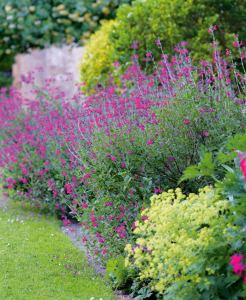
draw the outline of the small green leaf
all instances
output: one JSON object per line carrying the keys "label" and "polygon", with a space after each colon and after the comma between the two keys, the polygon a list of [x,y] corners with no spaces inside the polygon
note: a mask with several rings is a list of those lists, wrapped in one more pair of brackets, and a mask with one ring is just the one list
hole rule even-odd
{"label": "small green leaf", "polygon": [[179,182],[179,183],[186,180],[193,179],[199,177],[207,176],[215,178],[214,177],[214,172],[215,166],[213,162],[212,153],[208,152],[206,153],[204,153],[202,158],[199,164],[198,165],[194,165],[187,167],[185,171]]}
{"label": "small green leaf", "polygon": [[246,132],[243,134],[237,134],[230,138],[228,143],[227,146],[229,150],[238,150],[244,152],[246,151]]}
{"label": "small green leaf", "polygon": [[203,176],[213,176],[214,174],[214,167],[215,167],[213,162],[212,153],[208,152],[206,153],[205,153],[202,159],[198,165],[198,166],[200,170],[200,175]]}
{"label": "small green leaf", "polygon": [[235,152],[225,153],[224,153],[220,151],[219,153],[218,151],[217,157],[217,161],[222,164],[226,163],[233,160],[237,155]]}
{"label": "small green leaf", "polygon": [[184,182],[182,181],[193,179],[198,177],[199,175],[200,177],[200,172],[198,166],[194,165],[190,165],[192,166],[187,167],[184,172],[182,177],[180,178],[179,183]]}

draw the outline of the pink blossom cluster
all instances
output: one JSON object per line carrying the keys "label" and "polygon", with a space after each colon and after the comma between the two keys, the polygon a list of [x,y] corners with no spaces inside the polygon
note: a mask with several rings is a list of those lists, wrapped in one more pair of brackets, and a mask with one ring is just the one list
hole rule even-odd
{"label": "pink blossom cluster", "polygon": [[244,283],[246,284],[246,276],[245,272],[246,268],[246,264],[244,264],[244,256],[241,254],[235,254],[231,256],[230,261],[230,265],[232,266],[233,270],[234,273],[239,276],[243,278]]}
{"label": "pink blossom cluster", "polygon": [[240,161],[240,167],[241,169],[245,179],[246,179],[246,157],[244,158]]}
{"label": "pink blossom cluster", "polygon": [[[14,89],[0,91],[0,166],[4,171],[6,187],[15,190],[23,197],[35,202],[43,202],[58,212],[65,226],[70,223],[69,218],[75,218],[84,226],[95,234],[95,242],[98,246],[97,252],[108,253],[111,241],[122,246],[124,241],[129,238],[137,215],[150,193],[160,193],[163,189],[159,174],[165,171],[164,178],[168,177],[174,168],[180,169],[177,156],[170,151],[161,164],[157,163],[155,174],[146,172],[151,153],[154,162],[161,155],[167,140],[160,139],[168,128],[164,128],[161,123],[160,114],[163,110],[177,104],[180,99],[184,101],[193,100],[197,106],[195,118],[204,126],[200,129],[192,128],[194,121],[187,110],[178,125],[169,123],[168,127],[173,127],[173,139],[180,130],[186,132],[188,138],[205,141],[213,134],[207,126],[206,117],[217,113],[212,102],[223,103],[223,97],[227,97],[233,107],[241,109],[245,103],[241,97],[239,91],[235,91],[234,78],[239,85],[244,84],[243,76],[224,59],[216,48],[212,61],[202,61],[199,67],[192,63],[184,42],[176,47],[174,57],[163,53],[152,75],[142,72],[135,55],[131,64],[122,76],[120,85],[112,84],[105,88],[99,88],[97,92],[90,96],[83,95],[79,88],[72,98],[67,99],[65,94],[55,87],[54,79],[47,79],[44,86],[36,88],[34,78],[27,75],[22,78],[25,83],[33,85],[33,99],[27,99]],[[102,169],[107,173],[112,172],[108,179],[120,178],[123,196],[119,196],[120,185],[107,188],[107,184],[101,185],[101,190],[96,187],[105,179],[97,170],[98,164],[106,164]],[[119,151],[117,145],[120,140],[127,148]],[[152,62],[154,58],[149,51],[145,57]],[[196,98],[192,99],[191,90],[197,90]],[[245,176],[245,163],[241,161],[241,167]],[[202,98],[209,99],[205,107]],[[135,41],[132,48],[137,49],[138,45]],[[94,208],[100,204],[100,210]],[[87,238],[86,243],[90,242],[91,238]],[[160,46],[159,40],[156,46]]]}

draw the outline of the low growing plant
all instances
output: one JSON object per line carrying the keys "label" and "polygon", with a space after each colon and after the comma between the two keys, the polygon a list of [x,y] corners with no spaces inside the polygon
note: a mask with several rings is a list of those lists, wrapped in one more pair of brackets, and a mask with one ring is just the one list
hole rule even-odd
{"label": "low growing plant", "polygon": [[154,291],[159,293],[159,299],[244,299],[242,282],[236,278],[228,269],[229,258],[232,253],[231,245],[234,237],[231,232],[239,229],[233,224],[234,220],[230,203],[221,197],[216,190],[210,187],[206,187],[197,194],[192,193],[187,196],[182,193],[180,189],[170,190],[159,195],[154,195],[151,199],[150,208],[144,210],[141,214],[145,221],[138,221],[134,233],[136,237],[136,242],[133,246],[129,244],[125,247],[128,254],[127,266],[135,266],[139,271],[139,279],[148,282],[148,286]]}
{"label": "low growing plant", "polygon": [[112,286],[115,289],[124,288],[129,278],[129,272],[127,268],[125,266],[125,258],[122,256],[117,256],[119,257],[112,258],[107,261],[105,278]]}

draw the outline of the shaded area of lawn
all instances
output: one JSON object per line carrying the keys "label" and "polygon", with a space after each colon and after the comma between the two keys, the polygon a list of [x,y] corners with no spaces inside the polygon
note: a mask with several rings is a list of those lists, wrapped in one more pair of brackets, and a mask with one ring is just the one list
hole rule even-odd
{"label": "shaded area of lawn", "polygon": [[41,215],[29,209],[22,209],[20,205],[11,203],[7,209],[0,208],[0,298],[6,300],[10,299],[17,300],[56,300],[71,300],[76,299],[85,300],[89,300],[93,297],[97,300],[101,299],[106,300],[110,300],[115,299],[111,290],[106,287],[102,279],[95,275],[94,271],[87,265],[85,255],[74,247],[68,237],[63,234],[60,230],[58,221],[52,217]]}

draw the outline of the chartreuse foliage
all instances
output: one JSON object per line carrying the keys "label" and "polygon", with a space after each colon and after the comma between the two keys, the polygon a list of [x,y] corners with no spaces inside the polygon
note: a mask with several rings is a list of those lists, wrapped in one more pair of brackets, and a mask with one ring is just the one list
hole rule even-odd
{"label": "chartreuse foliage", "polygon": [[150,208],[144,210],[141,215],[143,221],[137,222],[135,232],[136,238],[136,246],[127,245],[126,249],[128,253],[127,264],[130,268],[132,264],[139,270],[139,277],[142,282],[147,282],[149,287],[164,297],[163,299],[239,299],[242,289],[238,288],[234,275],[227,273],[227,265],[229,261],[232,237],[229,233],[236,229],[230,211],[230,203],[219,195],[216,190],[210,187],[205,187],[196,194],[192,193],[187,196],[183,194],[180,189],[170,190],[159,195],[152,196]]}
{"label": "chartreuse foliage", "polygon": [[92,35],[92,37],[87,44],[85,48],[85,53],[83,54],[81,68],[81,80],[86,82],[86,89],[89,90],[96,86],[97,84],[101,84],[105,83],[105,78],[108,78],[108,74],[112,74],[114,67],[111,61],[114,61],[113,54],[113,46],[109,38],[110,32],[112,31],[115,21],[112,20],[103,22],[101,29]]}
{"label": "chartreuse foliage", "polygon": [[[174,46],[181,41],[187,41],[192,56],[195,60],[206,59],[210,57],[211,49],[211,37],[209,36],[208,29],[211,25],[217,25],[216,38],[219,42],[221,49],[231,48],[232,42],[233,34],[239,34],[239,38],[244,39],[246,32],[245,12],[246,4],[244,0],[225,0],[221,1],[211,0],[191,0],[187,1],[179,0],[138,0],[129,5],[123,5],[118,9],[116,20],[108,41],[112,46],[102,53],[98,48],[93,55],[99,59],[100,55],[108,56],[107,64],[100,68],[100,65],[93,65],[95,60],[87,61],[87,65],[91,63],[91,68],[95,68],[97,73],[103,74],[105,68],[110,68],[115,59],[122,64],[128,63],[133,52],[131,45],[134,41],[138,41],[139,48],[137,52],[140,58],[140,62],[144,67],[146,64],[146,59],[145,55],[146,51],[151,51],[158,61],[160,56],[160,51],[155,44],[155,40],[159,37],[163,44],[164,52],[168,53],[172,52]],[[96,36],[91,37],[92,40],[101,36],[107,38],[103,27]],[[87,84],[91,85],[90,78],[85,75],[84,78]]]}
{"label": "chartreuse foliage", "polygon": [[0,278],[0,298],[3,299],[44,300],[91,299],[92,296],[96,300],[103,299],[108,300],[115,299],[110,289],[106,287],[102,279],[97,276],[88,265],[85,257],[81,251],[75,249],[67,237],[63,234],[59,228],[59,223],[53,217],[38,215],[35,211],[31,211],[27,208],[23,209],[16,205],[4,211],[0,209],[0,249],[1,253],[0,260],[1,271]]}

